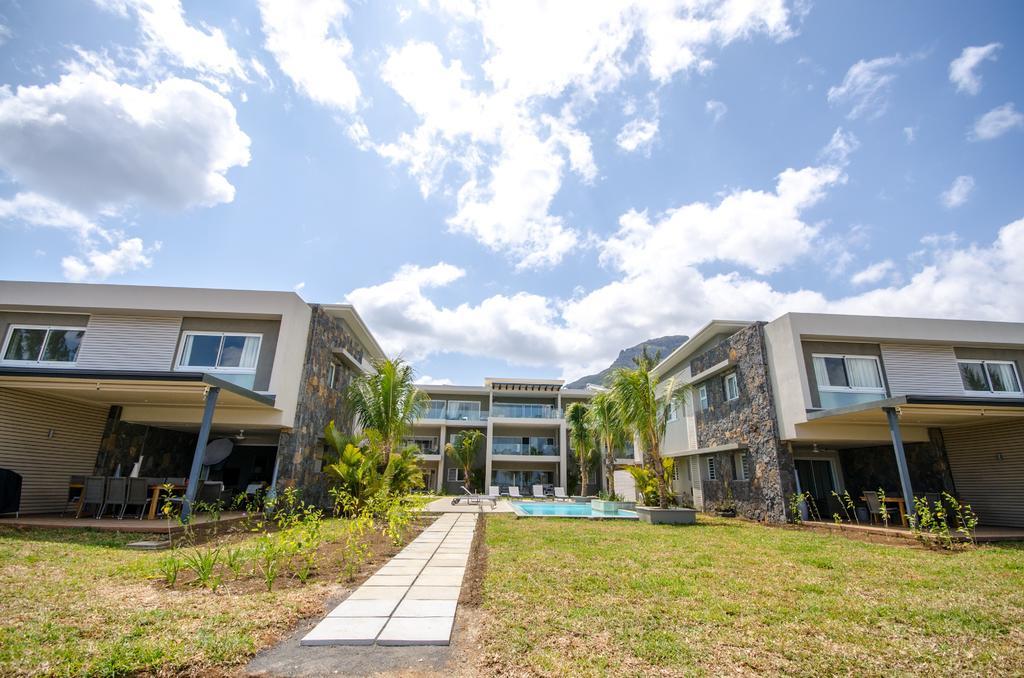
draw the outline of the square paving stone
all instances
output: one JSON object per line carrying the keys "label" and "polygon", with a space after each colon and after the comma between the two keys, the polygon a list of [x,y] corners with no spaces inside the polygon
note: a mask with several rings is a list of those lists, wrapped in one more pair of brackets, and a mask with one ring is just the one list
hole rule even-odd
{"label": "square paving stone", "polygon": [[459,566],[427,565],[420,574],[421,577],[426,576],[454,576],[463,577],[465,570],[465,566]]}
{"label": "square paving stone", "polygon": [[419,574],[425,565],[426,560],[399,560],[397,561],[392,561],[379,569],[376,574],[387,575],[411,575]]}
{"label": "square paving stone", "polygon": [[381,632],[377,640],[378,645],[449,645],[454,617],[410,618],[401,618],[393,617]]}
{"label": "square paving stone", "polygon": [[371,645],[388,621],[387,617],[348,618],[344,617],[327,617],[316,626],[300,641],[300,645],[308,646],[313,645]]}
{"label": "square paving stone", "polygon": [[404,600],[448,600],[457,601],[461,590],[461,586],[422,586],[418,585],[410,588]]}
{"label": "square paving stone", "polygon": [[393,614],[394,617],[442,617],[455,616],[457,605],[457,600],[403,600]]}
{"label": "square paving stone", "polygon": [[386,586],[408,586],[412,584],[416,578],[415,574],[399,575],[375,574],[367,579],[363,586],[365,587]]}
{"label": "square paving stone", "polygon": [[409,590],[409,586],[362,586],[350,594],[348,600],[401,600]]}
{"label": "square paving stone", "polygon": [[415,584],[419,586],[423,586],[460,587],[463,579],[462,573],[456,574],[437,574],[427,575],[421,574],[416,580]]}
{"label": "square paving stone", "polygon": [[327,617],[389,617],[399,603],[399,598],[379,599],[350,599],[344,601],[328,614]]}

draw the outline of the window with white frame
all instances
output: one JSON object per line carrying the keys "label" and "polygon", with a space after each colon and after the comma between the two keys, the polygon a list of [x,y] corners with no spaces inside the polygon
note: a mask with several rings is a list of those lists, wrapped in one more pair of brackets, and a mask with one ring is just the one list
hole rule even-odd
{"label": "window with white frame", "polygon": [[708,478],[713,481],[717,479],[717,471],[714,457],[708,457],[707,460]]}
{"label": "window with white frame", "polygon": [[46,326],[13,325],[8,332],[3,349],[3,361],[19,364],[57,364],[64,365],[76,363],[79,349],[85,334],[85,328]]}
{"label": "window with white frame", "polygon": [[734,463],[736,475],[736,480],[749,480],[751,477],[751,472],[749,456],[747,452],[736,453],[734,457]]}
{"label": "window with white frame", "polygon": [[702,385],[698,388],[698,392],[699,406],[701,411],[707,410],[709,406],[709,402],[707,389],[707,385]]}
{"label": "window with white frame", "polygon": [[672,480],[676,482],[680,480],[680,463],[674,462],[672,465]]}
{"label": "window with white frame", "polygon": [[670,423],[678,420],[678,403],[674,400],[669,403],[669,408],[667,421]]}
{"label": "window with white frame", "polygon": [[247,388],[253,388],[261,343],[262,335],[255,334],[206,332],[190,332],[184,334],[177,366],[179,370],[196,370],[214,373],[219,377]]}
{"label": "window with white frame", "polygon": [[964,360],[958,360],[959,369],[965,391],[972,394],[1022,395],[1021,382],[1015,365],[1012,361]]}
{"label": "window with white frame", "polygon": [[878,359],[872,356],[830,355],[816,354],[812,356],[818,390],[843,390],[878,392],[885,393]]}
{"label": "window with white frame", "polygon": [[738,380],[736,372],[734,372],[725,376],[723,380],[724,386],[724,392],[726,401],[731,401],[739,398]]}
{"label": "window with white frame", "polygon": [[464,469],[455,467],[450,467],[452,468],[447,469],[447,480],[450,482],[464,482],[466,477]]}

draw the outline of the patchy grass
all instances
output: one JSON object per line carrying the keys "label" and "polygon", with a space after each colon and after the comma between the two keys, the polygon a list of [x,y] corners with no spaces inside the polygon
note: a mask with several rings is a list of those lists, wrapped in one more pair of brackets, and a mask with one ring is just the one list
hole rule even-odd
{"label": "patchy grass", "polygon": [[653,526],[622,522],[561,519],[518,520],[505,514],[487,516],[488,569],[483,587],[487,621],[483,633],[482,669],[489,673],[564,675],[736,674],[781,673],[803,675],[868,674],[1021,675],[1024,671],[1024,544],[987,546],[960,553],[937,552],[911,546],[879,545],[798,530],[770,528],[747,522],[703,517],[696,527]]}
{"label": "patchy grass", "polygon": [[[167,552],[139,552],[122,548],[137,537],[81,529],[61,531],[41,530],[16,531],[0,527],[0,675],[106,676],[145,673],[211,675],[233,672],[248,657],[289,631],[301,618],[324,612],[323,601],[342,592],[336,541],[342,533],[343,520],[324,521],[325,544],[321,547],[315,574],[305,586],[285,573],[274,585],[274,590],[267,593],[261,579],[246,575],[236,581],[231,573],[223,571],[225,583],[214,592],[189,584],[190,574],[183,569],[178,584],[171,590],[164,585],[158,562]],[[397,550],[376,533],[371,542],[371,554],[357,582]],[[216,545],[249,546],[256,537],[238,534],[217,538]]]}

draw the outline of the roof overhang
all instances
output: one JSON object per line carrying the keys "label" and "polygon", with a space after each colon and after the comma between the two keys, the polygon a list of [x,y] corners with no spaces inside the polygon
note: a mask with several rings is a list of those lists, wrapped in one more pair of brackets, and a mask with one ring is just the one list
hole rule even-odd
{"label": "roof overhang", "polygon": [[209,387],[221,388],[217,407],[274,411],[275,395],[258,393],[208,374],[191,372],[162,372],[58,369],[38,369],[14,367],[0,367],[0,388],[21,389],[101,406],[184,407],[202,407]]}
{"label": "roof overhang", "polygon": [[484,382],[485,386],[494,391],[504,391],[532,393],[556,393],[560,391],[565,382],[559,379],[531,379],[497,378],[488,377]]}
{"label": "roof overhang", "polygon": [[698,330],[693,336],[681,345],[653,368],[652,373],[656,376],[660,377],[692,355],[695,351],[703,346],[712,336],[724,332],[735,333],[752,324],[754,321],[721,320],[716,319],[709,322]]}
{"label": "roof overhang", "polygon": [[371,358],[378,360],[383,360],[387,358],[386,354],[352,304],[322,304],[322,308],[331,317],[344,320],[351,328]]}
{"label": "roof overhang", "polygon": [[663,452],[662,456],[668,458],[685,457],[704,454],[741,451],[748,449],[748,445],[744,443],[728,443],[720,445],[704,448],[697,448],[693,449],[669,452]]}
{"label": "roof overhang", "polygon": [[807,416],[808,423],[815,422],[850,425],[887,425],[886,409],[895,408],[901,425],[937,428],[983,422],[1008,418],[1024,418],[1024,398],[977,398],[950,396],[904,395],[840,408],[809,412]]}

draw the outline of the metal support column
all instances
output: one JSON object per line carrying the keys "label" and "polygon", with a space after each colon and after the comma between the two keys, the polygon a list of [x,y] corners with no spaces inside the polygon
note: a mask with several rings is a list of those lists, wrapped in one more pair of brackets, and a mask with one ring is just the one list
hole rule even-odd
{"label": "metal support column", "polygon": [[216,404],[220,391],[220,387],[212,386],[207,389],[203,418],[198,437],[185,496],[182,507],[181,520],[184,524],[189,521],[193,504],[196,500],[204,458]]}
{"label": "metal support column", "polygon": [[887,417],[894,448],[907,517],[912,520],[915,514],[914,497],[899,424],[899,415],[896,408],[886,406],[884,410]]}

